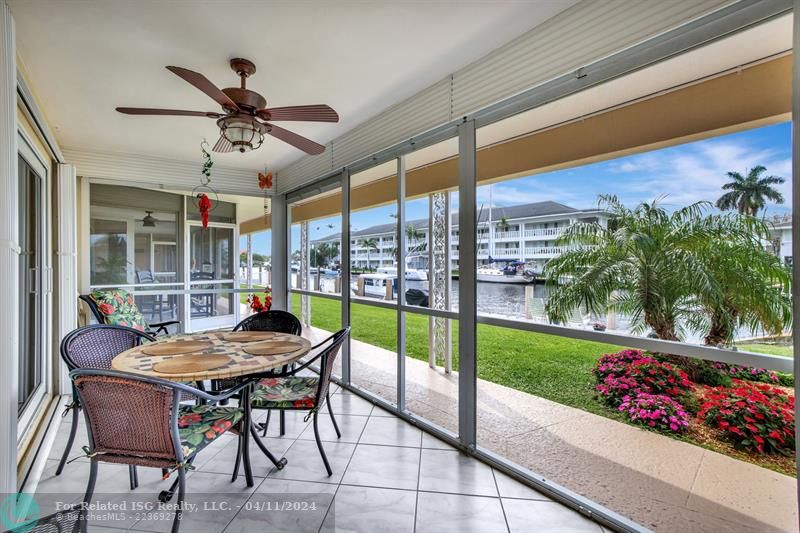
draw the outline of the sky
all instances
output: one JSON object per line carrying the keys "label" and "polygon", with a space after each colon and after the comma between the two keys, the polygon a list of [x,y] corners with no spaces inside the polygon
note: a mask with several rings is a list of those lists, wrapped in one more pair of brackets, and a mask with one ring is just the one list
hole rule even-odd
{"label": "sky", "polygon": [[[596,207],[598,194],[615,194],[628,207],[663,196],[661,203],[670,210],[700,200],[715,202],[723,192],[721,186],[729,180],[725,172],[736,171],[745,175],[751,167],[761,164],[767,168],[766,175],[785,177],[787,182],[777,187],[785,199],[784,205],[768,204],[765,215],[788,214],[791,210],[791,122],[778,124],[568,169],[533,175],[491,185],[492,204],[497,207],[542,201],[555,201],[575,208],[584,209]],[[385,206],[352,213],[350,226],[356,230],[394,221],[395,206]],[[341,230],[340,216],[310,222],[311,239],[323,237]],[[406,202],[406,219],[427,218],[427,198]],[[253,252],[270,255],[270,232],[261,232],[253,236]],[[481,186],[477,192],[478,207],[488,208],[490,186]],[[299,225],[292,228],[292,249],[299,248]],[[246,237],[241,237],[241,250],[246,250]],[[457,194],[452,194],[452,205],[457,208]]]}

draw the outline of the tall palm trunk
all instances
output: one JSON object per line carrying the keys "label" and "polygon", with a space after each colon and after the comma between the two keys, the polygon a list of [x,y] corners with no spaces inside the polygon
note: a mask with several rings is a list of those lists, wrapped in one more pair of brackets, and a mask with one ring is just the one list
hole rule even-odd
{"label": "tall palm trunk", "polygon": [[674,319],[662,316],[658,313],[654,313],[646,311],[644,321],[653,331],[659,339],[677,341],[679,340],[675,330],[675,326]]}
{"label": "tall palm trunk", "polygon": [[716,310],[711,313],[711,323],[708,334],[704,338],[704,344],[711,346],[727,345],[733,337],[733,332],[730,327],[738,316],[738,310],[730,305],[724,305],[731,320],[725,320],[720,310]]}

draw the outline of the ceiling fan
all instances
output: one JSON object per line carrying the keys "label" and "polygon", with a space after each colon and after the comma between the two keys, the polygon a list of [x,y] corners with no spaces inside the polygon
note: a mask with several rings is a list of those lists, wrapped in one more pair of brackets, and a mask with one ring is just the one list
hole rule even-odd
{"label": "ceiling fan", "polygon": [[266,99],[258,93],[246,88],[246,79],[257,71],[253,62],[240,58],[235,58],[230,61],[231,67],[241,79],[240,86],[220,89],[200,73],[176,66],[165,67],[215,100],[223,108],[223,113],[167,109],[149,108],[117,107],[117,112],[133,115],[161,115],[206,117],[216,119],[221,134],[212,151],[222,153],[236,151],[243,153],[260,148],[266,133],[312,155],[322,154],[325,150],[324,146],[304,137],[275,125],[267,121],[292,121],[339,122],[338,114],[330,107],[325,104],[268,108]]}

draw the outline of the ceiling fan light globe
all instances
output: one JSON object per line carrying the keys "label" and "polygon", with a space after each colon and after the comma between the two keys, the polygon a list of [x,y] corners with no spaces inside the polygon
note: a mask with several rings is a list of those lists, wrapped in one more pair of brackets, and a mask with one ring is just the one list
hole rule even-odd
{"label": "ceiling fan light globe", "polygon": [[219,121],[222,136],[231,143],[234,149],[242,153],[251,151],[260,147],[263,141],[263,136],[260,130],[259,124],[249,117],[233,116],[235,117],[224,118]]}

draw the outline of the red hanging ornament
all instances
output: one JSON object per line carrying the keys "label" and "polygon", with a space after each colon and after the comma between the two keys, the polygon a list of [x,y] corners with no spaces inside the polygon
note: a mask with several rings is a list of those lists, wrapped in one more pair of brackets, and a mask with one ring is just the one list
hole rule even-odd
{"label": "red hanging ornament", "polygon": [[271,190],[273,185],[273,177],[271,172],[266,174],[260,173],[258,174],[259,182],[259,188],[262,190]]}
{"label": "red hanging ornament", "polygon": [[203,228],[207,228],[209,219],[209,213],[212,207],[212,203],[209,197],[205,193],[201,193],[197,195],[198,199],[198,206],[201,216]]}

